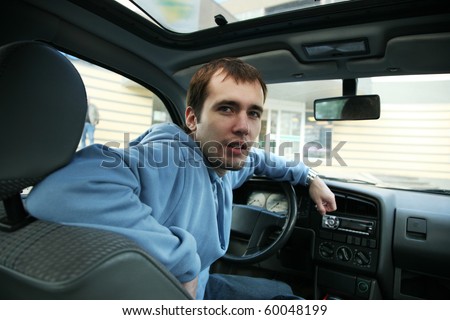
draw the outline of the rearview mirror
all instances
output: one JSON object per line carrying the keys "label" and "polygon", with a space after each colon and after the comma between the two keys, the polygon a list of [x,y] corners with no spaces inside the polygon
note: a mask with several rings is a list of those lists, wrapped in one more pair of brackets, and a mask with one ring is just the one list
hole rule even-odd
{"label": "rearview mirror", "polygon": [[361,120],[378,119],[380,116],[380,99],[378,95],[362,95],[358,96],[346,96],[320,99],[314,100],[314,116],[316,120],[324,120],[328,121],[343,120]]}

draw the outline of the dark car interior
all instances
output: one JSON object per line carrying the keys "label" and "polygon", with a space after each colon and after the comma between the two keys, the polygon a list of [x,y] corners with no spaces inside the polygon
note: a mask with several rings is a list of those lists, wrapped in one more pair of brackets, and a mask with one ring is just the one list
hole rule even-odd
{"label": "dark car interior", "polygon": [[[86,110],[86,91],[79,74],[62,52],[110,69],[151,89],[162,100],[175,123],[183,125],[186,91],[190,78],[200,65],[220,56],[238,56],[258,68],[267,83],[337,79],[344,82],[342,95],[355,95],[356,78],[380,76],[439,73],[450,73],[450,4],[446,1],[403,0],[399,1],[350,1],[339,5],[277,14],[263,18],[226,24],[222,20],[214,27],[186,34],[176,33],[147,22],[141,15],[123,9],[121,4],[108,0],[5,0],[0,5],[0,144],[3,149],[0,164],[0,299],[189,299],[189,295],[167,270],[130,240],[114,233],[35,220],[24,210],[22,190],[36,184],[47,175],[68,163],[78,146]],[[307,299],[450,299],[450,194],[448,190],[425,192],[395,188],[379,188],[365,182],[323,178],[336,196],[338,210],[323,217],[319,215],[305,187],[288,185],[261,177],[256,177],[234,191],[233,223],[229,252],[213,265],[212,271],[264,277],[285,281],[293,287],[295,293]],[[363,44],[363,50],[349,53],[336,51],[315,55],[313,48],[323,46],[337,48],[348,40]],[[261,194],[264,198],[274,195],[272,208],[254,206]]]}

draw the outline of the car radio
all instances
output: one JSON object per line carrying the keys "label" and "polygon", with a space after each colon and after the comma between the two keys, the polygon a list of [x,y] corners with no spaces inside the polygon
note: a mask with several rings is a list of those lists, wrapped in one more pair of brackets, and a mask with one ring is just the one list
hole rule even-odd
{"label": "car radio", "polygon": [[375,221],[356,219],[343,217],[339,217],[330,215],[322,216],[322,227],[326,229],[337,230],[355,234],[371,236],[375,231]]}

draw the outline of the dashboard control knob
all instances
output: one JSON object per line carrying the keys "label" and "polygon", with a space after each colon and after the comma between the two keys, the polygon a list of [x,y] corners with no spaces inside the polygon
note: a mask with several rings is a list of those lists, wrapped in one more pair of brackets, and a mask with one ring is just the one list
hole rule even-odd
{"label": "dashboard control knob", "polygon": [[336,254],[337,258],[341,261],[346,262],[351,260],[353,255],[351,249],[345,246],[342,246],[338,248]]}
{"label": "dashboard control knob", "polygon": [[334,254],[334,245],[328,242],[324,242],[320,244],[319,249],[319,253],[322,257],[327,258],[332,258]]}
{"label": "dashboard control knob", "polygon": [[371,260],[371,258],[369,254],[363,251],[358,251],[355,256],[355,261],[358,265],[362,266],[366,266],[370,264]]}

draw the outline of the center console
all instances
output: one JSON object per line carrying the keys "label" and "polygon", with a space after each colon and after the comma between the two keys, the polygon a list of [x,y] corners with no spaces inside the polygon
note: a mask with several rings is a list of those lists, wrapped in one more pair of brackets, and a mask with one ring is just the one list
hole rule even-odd
{"label": "center console", "polygon": [[312,215],[313,219],[312,224],[316,235],[313,255],[316,262],[316,299],[328,298],[345,299],[376,299],[379,293],[375,276],[377,270],[379,246],[379,210],[376,201],[362,196],[351,194],[335,193],[338,210],[327,216]]}

